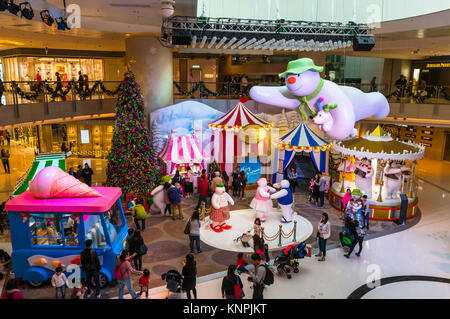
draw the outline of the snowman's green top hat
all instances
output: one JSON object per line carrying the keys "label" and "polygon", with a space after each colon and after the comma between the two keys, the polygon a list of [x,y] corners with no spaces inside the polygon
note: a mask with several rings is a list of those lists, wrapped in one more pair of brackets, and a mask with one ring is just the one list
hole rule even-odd
{"label": "snowman's green top hat", "polygon": [[302,58],[300,59],[294,60],[289,62],[287,68],[288,69],[284,72],[279,74],[280,79],[281,78],[285,78],[287,75],[292,74],[300,74],[308,70],[312,70],[317,72],[321,72],[323,71],[323,67],[315,65],[312,59],[308,58]]}

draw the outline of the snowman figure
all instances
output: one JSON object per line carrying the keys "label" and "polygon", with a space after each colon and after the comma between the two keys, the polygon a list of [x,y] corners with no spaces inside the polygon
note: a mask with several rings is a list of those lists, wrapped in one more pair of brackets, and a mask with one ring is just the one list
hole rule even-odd
{"label": "snowman figure", "polygon": [[264,178],[260,178],[257,182],[258,185],[255,196],[250,204],[250,207],[256,210],[257,216],[261,221],[261,222],[265,222],[265,214],[271,211],[272,207],[272,202],[270,198],[270,193],[276,192],[275,189],[267,185],[267,180]]}
{"label": "snowman figure", "polygon": [[401,166],[395,162],[391,162],[388,168],[385,169],[385,185],[386,195],[387,199],[393,199],[397,198],[397,194],[400,189],[402,181],[402,176],[403,172],[409,170],[409,166]]}
{"label": "snowman figure", "polygon": [[292,222],[292,218],[294,214],[292,207],[294,202],[292,193],[290,188],[290,184],[288,180],[282,180],[281,183],[273,185],[277,188],[280,188],[280,190],[269,197],[272,199],[277,199],[277,200],[282,212],[281,223],[288,223]]}
{"label": "snowman figure", "polygon": [[223,183],[217,184],[213,195],[212,194],[211,203],[212,207],[211,210],[210,219],[212,222],[209,226],[216,232],[221,232],[224,230],[229,230],[232,226],[226,224],[226,220],[230,219],[230,214],[228,204],[234,205],[234,201],[230,195],[225,192],[225,188]]}
{"label": "snowman figure", "polygon": [[355,180],[355,184],[356,188],[363,192],[370,199],[372,195],[372,179],[374,174],[374,170],[371,165],[370,161],[365,158],[364,157],[361,161],[357,161],[354,166]]}
{"label": "snowman figure", "polygon": [[153,189],[151,193],[150,193],[152,197],[153,201],[153,202],[150,208],[153,213],[155,213],[160,212],[163,216],[166,205],[164,198],[164,184],[171,181],[171,177],[169,176],[163,176],[161,179],[161,184]]}

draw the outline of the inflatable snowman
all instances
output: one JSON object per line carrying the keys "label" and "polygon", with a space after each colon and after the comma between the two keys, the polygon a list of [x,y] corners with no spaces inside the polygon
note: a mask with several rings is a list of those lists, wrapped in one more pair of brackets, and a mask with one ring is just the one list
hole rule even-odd
{"label": "inflatable snowman", "polygon": [[257,216],[262,221],[260,222],[265,222],[265,214],[271,211],[272,207],[272,202],[270,198],[270,194],[276,192],[275,189],[267,185],[267,180],[264,178],[260,178],[257,182],[258,185],[255,196],[250,204],[250,207],[256,210]]}
{"label": "inflatable snowman", "polygon": [[[308,114],[313,117],[312,121],[331,138],[340,140],[352,135],[356,135],[355,122],[368,117],[373,117],[379,119],[386,117],[389,113],[389,103],[381,93],[377,92],[365,93],[355,87],[347,86],[339,86],[332,81],[324,80],[320,77],[323,67],[316,66],[312,60],[307,57],[288,62],[287,70],[278,76],[285,79],[286,86],[276,87],[253,86],[250,91],[250,97],[258,102],[290,109],[298,109],[303,120],[308,120]],[[318,109],[314,106],[320,101]]]}
{"label": "inflatable snowman", "polygon": [[409,170],[409,166],[401,166],[395,162],[391,162],[389,166],[384,170],[385,176],[385,180],[384,185],[385,183],[386,199],[393,199],[397,197],[397,194],[400,189],[402,182],[402,172]]}
{"label": "inflatable snowman", "polygon": [[270,196],[271,199],[277,199],[277,200],[282,212],[281,223],[291,223],[294,212],[292,208],[294,202],[292,193],[290,188],[290,184],[288,180],[282,180],[281,183],[273,185],[277,188],[282,188],[277,192]]}
{"label": "inflatable snowman", "polygon": [[356,162],[354,167],[355,179],[355,185],[357,189],[358,189],[369,198],[371,198],[372,192],[372,178],[374,174],[374,170],[371,165],[370,161],[365,158],[360,161]]}
{"label": "inflatable snowman", "polygon": [[234,205],[234,201],[230,195],[225,192],[225,188],[223,184],[219,183],[216,187],[211,199],[211,205],[212,205],[210,217],[211,222],[210,227],[216,232],[221,232],[224,230],[230,229],[232,226],[226,224],[226,221],[230,218],[230,214],[228,204]]}
{"label": "inflatable snowman", "polygon": [[171,178],[170,176],[163,176],[161,179],[161,184],[152,190],[151,194],[153,201],[153,202],[150,208],[152,213],[156,213],[160,212],[163,215],[166,205],[164,198],[164,185],[166,182],[170,182]]}

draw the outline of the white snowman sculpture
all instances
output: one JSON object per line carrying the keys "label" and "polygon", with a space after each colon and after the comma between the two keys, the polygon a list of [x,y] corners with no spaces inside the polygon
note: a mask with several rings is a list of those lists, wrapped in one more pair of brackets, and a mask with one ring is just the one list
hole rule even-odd
{"label": "white snowman sculpture", "polygon": [[281,223],[288,223],[292,222],[292,217],[293,219],[294,212],[292,207],[294,202],[292,193],[290,188],[290,184],[288,180],[283,180],[278,184],[274,184],[275,188],[280,188],[280,190],[269,197],[272,199],[277,199],[277,200],[282,212]]}
{"label": "white snowman sculpture", "polygon": [[171,181],[171,177],[169,176],[163,176],[161,180],[161,184],[153,189],[151,193],[150,193],[152,197],[153,203],[150,208],[150,210],[154,213],[160,212],[163,216],[166,205],[164,198],[164,184]]}
{"label": "white snowman sculpture", "polygon": [[374,173],[374,169],[371,165],[370,161],[365,158],[356,162],[354,167],[355,179],[355,184],[357,189],[358,189],[369,198],[371,198],[372,192],[372,181]]}
{"label": "white snowman sculpture", "polygon": [[210,226],[214,232],[221,232],[232,228],[232,226],[226,224],[226,222],[230,217],[230,213],[229,209],[228,204],[234,205],[234,201],[230,195],[225,192],[225,188],[223,184],[217,184],[213,195],[212,194],[211,203],[212,207],[210,217],[211,222]]}
{"label": "white snowman sculpture", "polygon": [[391,162],[389,166],[384,170],[385,176],[385,183],[386,199],[393,199],[397,197],[397,194],[401,186],[402,182],[402,172],[409,170],[409,167],[404,165],[402,166],[395,162]]}
{"label": "white snowman sculpture", "polygon": [[257,182],[258,186],[254,197],[250,204],[250,207],[256,210],[257,217],[262,221],[260,222],[265,222],[265,214],[271,211],[272,207],[272,202],[270,198],[270,194],[276,192],[275,189],[267,185],[267,180],[264,178],[260,178]]}

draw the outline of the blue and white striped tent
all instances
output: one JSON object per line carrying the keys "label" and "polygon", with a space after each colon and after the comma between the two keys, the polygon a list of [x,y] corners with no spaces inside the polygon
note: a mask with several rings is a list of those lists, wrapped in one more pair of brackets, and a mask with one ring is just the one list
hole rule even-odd
{"label": "blue and white striped tent", "polygon": [[275,161],[275,169],[273,178],[274,182],[279,182],[285,177],[286,169],[294,158],[297,152],[306,152],[310,154],[313,163],[316,169],[321,172],[328,172],[328,151],[332,144],[328,142],[320,137],[312,131],[302,122],[302,123],[285,135],[281,137],[277,145],[276,151],[278,154],[278,157],[275,153],[275,160],[277,157],[279,161]]}

